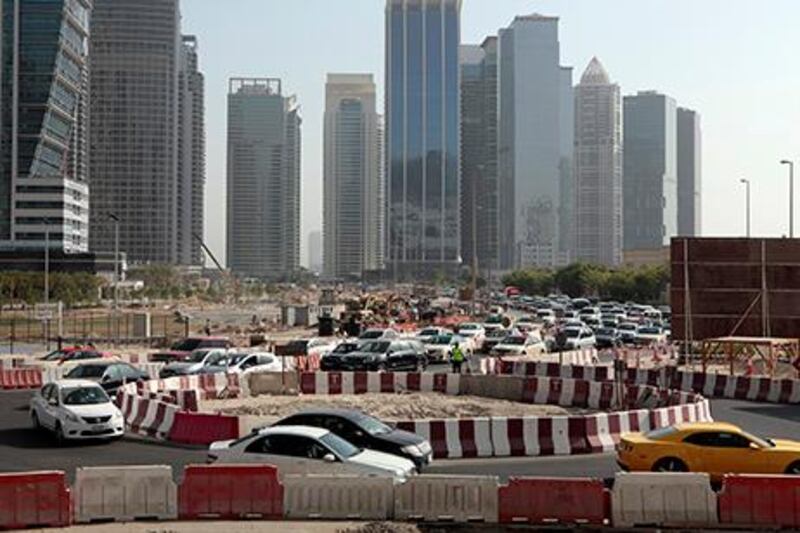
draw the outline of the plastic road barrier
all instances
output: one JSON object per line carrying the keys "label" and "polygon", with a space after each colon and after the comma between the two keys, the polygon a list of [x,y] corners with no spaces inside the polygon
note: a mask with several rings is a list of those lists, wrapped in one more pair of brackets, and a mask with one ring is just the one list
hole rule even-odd
{"label": "plastic road barrier", "polygon": [[0,474],[0,529],[17,529],[39,527],[67,527],[71,522],[70,492],[66,485],[64,472],[43,471],[14,474]]}
{"label": "plastic road barrier", "polygon": [[400,520],[469,522],[474,521],[495,523],[498,519],[498,478],[493,476],[454,476],[427,475],[411,478],[403,484],[395,487],[395,519]]}
{"label": "plastic road barrier", "polygon": [[173,480],[171,466],[131,466],[129,467],[86,467],[77,469],[74,490],[75,521],[83,523],[97,521],[132,521],[137,519],[168,520],[177,518],[177,487]]}
{"label": "plastic road barrier", "polygon": [[238,417],[234,416],[184,412],[177,412],[170,430],[168,440],[179,443],[190,444],[207,445],[215,441],[235,439],[239,437],[239,422]]}
{"label": "plastic road barrier", "polygon": [[283,487],[278,479],[277,468],[271,465],[188,465],[184,471],[184,479],[178,489],[178,518],[193,520],[207,518],[230,519],[255,518],[264,519],[281,519],[283,515]]}
{"label": "plastic road barrier", "polygon": [[717,496],[711,489],[709,475],[705,473],[617,473],[612,493],[612,522],[615,527],[631,527],[648,525],[701,528],[717,524]]}
{"label": "plastic road barrier", "polygon": [[722,489],[719,495],[719,515],[720,523],[754,528],[765,527],[800,528],[800,478],[795,476],[737,475],[726,475],[723,479]]}
{"label": "plastic road barrier", "polygon": [[600,480],[559,478],[515,478],[511,477],[508,484],[499,488],[499,522],[504,523],[514,523],[518,522],[535,524],[543,523],[603,525],[610,517],[610,507],[609,494]]}
{"label": "plastic road barrier", "polygon": [[288,475],[283,478],[284,490],[284,518],[293,520],[304,519],[386,520],[392,518],[394,513],[393,488],[393,480],[389,477],[376,477],[356,476]]}

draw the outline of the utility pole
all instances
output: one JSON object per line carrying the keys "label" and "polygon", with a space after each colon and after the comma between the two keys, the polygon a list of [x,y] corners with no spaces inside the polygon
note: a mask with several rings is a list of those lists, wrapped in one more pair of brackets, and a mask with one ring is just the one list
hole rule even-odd
{"label": "utility pole", "polygon": [[748,239],[751,237],[751,209],[750,180],[743,178],[739,181],[744,184],[745,184],[746,188],[746,235]]}
{"label": "utility pole", "polygon": [[789,160],[782,160],[780,163],[789,167],[789,186],[790,184],[789,193],[789,238],[793,238],[793,231],[794,227],[793,216],[793,207],[794,203],[793,199],[794,195],[793,189],[794,189],[793,183],[794,171],[794,162]]}

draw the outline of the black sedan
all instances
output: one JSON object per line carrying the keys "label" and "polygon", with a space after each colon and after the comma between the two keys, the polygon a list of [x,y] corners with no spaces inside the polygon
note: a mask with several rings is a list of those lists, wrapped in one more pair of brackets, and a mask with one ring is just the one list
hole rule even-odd
{"label": "black sedan", "polygon": [[126,383],[136,382],[150,380],[147,373],[127,363],[118,361],[102,361],[102,362],[82,364],[71,369],[64,377],[67,379],[83,379],[97,382],[109,395],[115,394],[120,387]]}
{"label": "black sedan", "polygon": [[308,426],[324,428],[355,445],[360,448],[383,452],[404,457],[414,462],[419,472],[432,461],[432,449],[430,443],[422,437],[416,434],[401,430],[395,429],[375,418],[356,410],[334,409],[319,409],[300,412],[279,421],[273,425],[296,426]]}
{"label": "black sedan", "polygon": [[360,346],[360,342],[348,341],[339,344],[331,351],[320,359],[320,371],[337,371],[344,370],[343,362],[346,356],[351,353],[357,351]]}
{"label": "black sedan", "polygon": [[421,353],[417,344],[410,341],[396,340],[380,340],[363,343],[358,349],[344,356],[340,365],[342,370],[363,371],[392,371],[397,370],[420,371],[425,368],[427,361],[425,355]]}

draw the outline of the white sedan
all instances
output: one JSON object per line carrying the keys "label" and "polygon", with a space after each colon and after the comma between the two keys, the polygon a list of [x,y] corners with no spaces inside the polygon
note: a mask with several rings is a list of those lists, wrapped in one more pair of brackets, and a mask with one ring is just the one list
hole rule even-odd
{"label": "white sedan", "polygon": [[339,474],[372,475],[391,477],[398,482],[402,482],[414,473],[415,467],[413,462],[405,458],[381,452],[359,448],[347,441],[325,429],[306,426],[276,426],[257,430],[241,439],[211,443],[208,454],[208,463],[263,463],[275,465],[282,477],[288,474]]}
{"label": "white sedan", "polygon": [[122,437],[124,433],[124,422],[122,413],[112,402],[101,386],[89,380],[73,380],[65,379],[48,384],[35,394],[30,403],[30,415],[34,428],[52,431],[59,445],[68,440],[93,439],[113,439]]}
{"label": "white sedan", "polygon": [[547,352],[547,347],[540,337],[534,335],[518,334],[510,334],[498,344],[494,346],[490,352],[492,356],[500,357],[505,356],[536,356]]}
{"label": "white sedan", "polygon": [[463,323],[458,328],[457,334],[471,341],[473,351],[479,351],[482,349],[486,336],[486,330],[480,323]]}

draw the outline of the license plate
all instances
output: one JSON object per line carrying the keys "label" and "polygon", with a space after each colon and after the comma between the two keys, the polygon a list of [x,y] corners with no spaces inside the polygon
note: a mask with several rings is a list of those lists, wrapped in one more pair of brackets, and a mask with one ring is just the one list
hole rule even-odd
{"label": "license plate", "polygon": [[92,427],[92,431],[96,432],[103,431],[107,429],[107,426],[104,424],[100,424],[98,425],[93,425]]}

